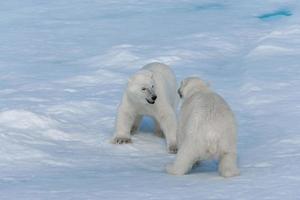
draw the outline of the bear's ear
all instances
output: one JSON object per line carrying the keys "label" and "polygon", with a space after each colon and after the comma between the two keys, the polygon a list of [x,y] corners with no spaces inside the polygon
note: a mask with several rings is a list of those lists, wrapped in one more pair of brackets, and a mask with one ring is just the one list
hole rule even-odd
{"label": "bear's ear", "polygon": [[183,80],[180,82],[179,89],[182,88],[184,80]]}
{"label": "bear's ear", "polygon": [[146,72],[144,72],[146,76],[151,78],[152,80],[153,76],[153,72],[146,70],[144,71]]}
{"label": "bear's ear", "polygon": [[152,78],[153,74],[151,71],[144,69],[139,70],[136,74],[137,75],[143,75],[141,76]]}
{"label": "bear's ear", "polygon": [[185,79],[183,79],[180,84],[180,88],[183,88],[186,84],[187,80]]}
{"label": "bear's ear", "polygon": [[129,85],[132,81],[133,77],[129,77],[127,82],[128,82]]}

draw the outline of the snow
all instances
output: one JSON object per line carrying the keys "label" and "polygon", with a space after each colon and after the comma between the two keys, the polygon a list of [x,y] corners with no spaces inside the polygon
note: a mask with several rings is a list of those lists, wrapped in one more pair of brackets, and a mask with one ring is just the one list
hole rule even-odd
{"label": "snow", "polygon": [[[143,1],[133,0],[119,1],[81,0],[67,1],[9,0],[0,3],[0,158],[0,199],[186,199],[299,199],[300,171],[300,106],[299,102],[300,94],[300,3],[296,0],[277,1],[273,0],[260,1],[216,0],[165,0]],[[238,151],[241,176],[229,179],[218,176],[216,161],[208,161],[197,167],[188,175],[180,177],[168,175],[165,171],[165,165],[174,160],[174,156],[166,152],[164,140],[152,135],[153,122],[147,118],[143,122],[140,134],[134,135],[132,144],[118,146],[108,143],[113,133],[116,110],[128,77],[143,65],[153,61],[160,61],[171,65],[179,80],[191,75],[197,75],[210,82],[213,88],[227,100],[236,114],[239,125]]]}

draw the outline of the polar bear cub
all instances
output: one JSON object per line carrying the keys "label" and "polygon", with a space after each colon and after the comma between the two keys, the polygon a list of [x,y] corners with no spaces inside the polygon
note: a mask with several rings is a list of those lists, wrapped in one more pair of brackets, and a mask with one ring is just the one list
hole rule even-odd
{"label": "polar bear cub", "polygon": [[143,116],[145,115],[153,117],[155,121],[155,131],[157,136],[165,136],[169,153],[177,153],[177,147],[176,138],[177,122],[176,111],[179,98],[177,94],[177,84],[175,76],[170,67],[164,64],[155,62],[157,63],[151,63],[146,65],[130,78],[118,109],[117,118],[116,116],[115,133],[111,143],[117,144],[130,143],[131,141],[130,135],[134,133],[139,127],[140,122]]}
{"label": "polar bear cub", "polygon": [[222,177],[229,177],[239,175],[239,171],[237,167],[236,130],[236,124],[233,113],[228,105],[222,97],[212,91],[208,86],[208,85],[198,78],[191,77],[182,81],[178,92],[183,101],[180,112],[178,129],[177,133],[178,151],[175,162],[167,166],[167,172],[176,175],[183,175],[187,173],[197,161],[215,158],[219,159],[219,172]]}

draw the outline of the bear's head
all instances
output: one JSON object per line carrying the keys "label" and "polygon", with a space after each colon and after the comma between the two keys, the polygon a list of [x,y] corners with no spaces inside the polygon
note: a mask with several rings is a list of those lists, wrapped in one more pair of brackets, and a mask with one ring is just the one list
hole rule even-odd
{"label": "bear's head", "polygon": [[129,95],[129,98],[134,102],[145,104],[154,104],[157,98],[157,96],[155,90],[155,82],[153,78],[153,73],[149,71],[145,70],[140,70],[139,72],[134,75],[129,79],[128,84],[127,91]]}
{"label": "bear's head", "polygon": [[178,95],[179,93],[180,98],[186,98],[192,95],[193,95],[194,92],[199,91],[205,91],[209,90],[209,84],[204,82],[204,81],[197,77],[189,77],[183,80],[182,79],[180,86],[178,90]]}

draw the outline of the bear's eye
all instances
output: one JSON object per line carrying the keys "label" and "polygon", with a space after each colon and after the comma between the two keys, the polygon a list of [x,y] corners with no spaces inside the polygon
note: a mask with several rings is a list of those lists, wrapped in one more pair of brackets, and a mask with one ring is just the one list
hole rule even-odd
{"label": "bear's eye", "polygon": [[152,88],[154,88],[154,85],[152,85]]}
{"label": "bear's eye", "polygon": [[144,87],[143,86],[142,91],[145,91],[147,89]]}

